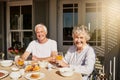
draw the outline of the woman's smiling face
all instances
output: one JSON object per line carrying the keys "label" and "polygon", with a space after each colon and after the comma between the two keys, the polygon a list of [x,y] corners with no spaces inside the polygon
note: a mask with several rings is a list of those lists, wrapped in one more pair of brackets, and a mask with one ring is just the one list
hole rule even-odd
{"label": "woman's smiling face", "polygon": [[77,48],[78,52],[82,50],[86,45],[88,40],[90,40],[90,37],[89,32],[86,26],[82,25],[78,25],[78,26],[73,27],[72,34],[74,44]]}
{"label": "woman's smiling face", "polygon": [[82,32],[78,34],[74,34],[73,37],[74,35],[73,40],[73,41],[75,45],[77,48],[78,49],[82,49],[86,44],[86,39],[85,35],[87,35],[83,32]]}

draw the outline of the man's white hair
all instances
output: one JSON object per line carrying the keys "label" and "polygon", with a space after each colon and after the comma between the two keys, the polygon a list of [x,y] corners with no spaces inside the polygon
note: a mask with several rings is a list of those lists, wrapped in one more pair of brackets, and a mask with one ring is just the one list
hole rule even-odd
{"label": "man's white hair", "polygon": [[36,29],[39,27],[43,27],[46,33],[47,33],[47,29],[45,25],[43,24],[37,24],[35,27],[35,31],[36,33]]}

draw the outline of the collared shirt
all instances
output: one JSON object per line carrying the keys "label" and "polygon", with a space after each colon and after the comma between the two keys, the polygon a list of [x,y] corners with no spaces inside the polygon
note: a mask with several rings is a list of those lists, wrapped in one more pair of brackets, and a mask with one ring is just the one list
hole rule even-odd
{"label": "collared shirt", "polygon": [[71,46],[68,50],[66,55],[65,56],[65,61],[69,64],[71,64],[69,65],[75,69],[75,72],[81,73],[83,76],[84,74],[83,79],[83,80],[87,80],[88,77],[92,72],[94,68],[95,60],[95,53],[92,47],[88,45],[79,53],[75,50],[77,50],[76,46],[72,45],[74,46]]}

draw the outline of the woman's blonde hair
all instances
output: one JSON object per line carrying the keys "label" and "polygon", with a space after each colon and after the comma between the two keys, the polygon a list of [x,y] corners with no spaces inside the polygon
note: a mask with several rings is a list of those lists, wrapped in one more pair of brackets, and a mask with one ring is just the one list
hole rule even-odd
{"label": "woman's blonde hair", "polygon": [[90,40],[90,35],[88,30],[86,26],[82,25],[78,25],[78,26],[73,27],[72,34],[73,39],[74,38],[74,34],[77,34],[78,35],[84,32],[85,33],[85,37],[87,41]]}

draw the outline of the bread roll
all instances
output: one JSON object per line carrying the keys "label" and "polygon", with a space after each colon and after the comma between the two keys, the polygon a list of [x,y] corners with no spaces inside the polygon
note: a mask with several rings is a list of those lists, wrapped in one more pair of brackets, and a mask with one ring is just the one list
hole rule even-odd
{"label": "bread roll", "polygon": [[40,77],[40,74],[34,74],[36,73],[32,74],[31,74],[30,78],[35,79],[36,79]]}

